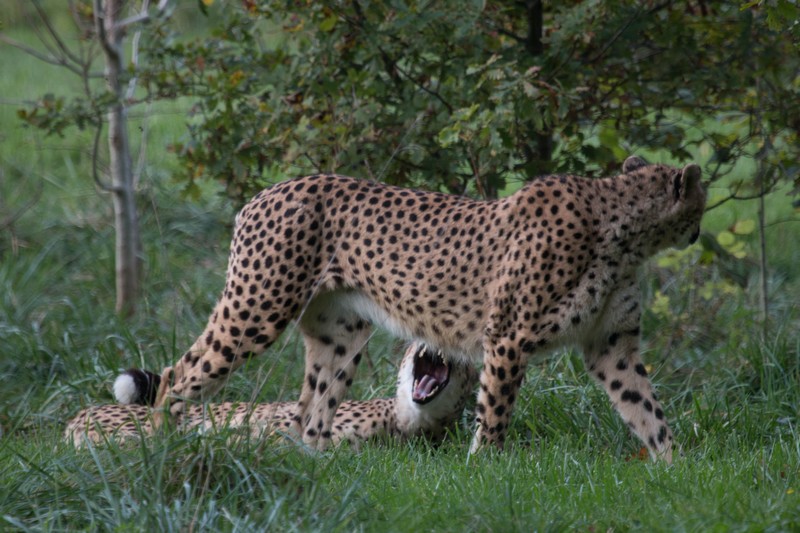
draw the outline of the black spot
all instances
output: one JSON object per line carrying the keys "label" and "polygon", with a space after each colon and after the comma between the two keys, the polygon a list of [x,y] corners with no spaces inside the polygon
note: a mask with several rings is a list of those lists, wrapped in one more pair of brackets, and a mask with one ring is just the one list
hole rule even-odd
{"label": "black spot", "polygon": [[536,344],[532,341],[526,341],[522,346],[522,352],[527,354],[531,353],[535,350]]}
{"label": "black spot", "polygon": [[227,362],[232,363],[235,358],[235,354],[232,349],[228,346],[226,346],[222,348],[222,353],[225,358]]}
{"label": "black spot", "polygon": [[638,391],[632,390],[625,390],[620,397],[624,401],[628,401],[634,404],[639,403],[642,399],[642,395]]}
{"label": "black spot", "polygon": [[622,385],[621,381],[617,380],[613,380],[610,385],[611,390],[614,391],[619,390],[622,386]]}
{"label": "black spot", "polygon": [[647,372],[645,366],[641,363],[639,363],[635,365],[635,369],[636,373],[644,377],[648,376],[647,375]]}
{"label": "black spot", "polygon": [[609,336],[608,342],[611,347],[615,346],[620,336],[619,333],[614,333]]}

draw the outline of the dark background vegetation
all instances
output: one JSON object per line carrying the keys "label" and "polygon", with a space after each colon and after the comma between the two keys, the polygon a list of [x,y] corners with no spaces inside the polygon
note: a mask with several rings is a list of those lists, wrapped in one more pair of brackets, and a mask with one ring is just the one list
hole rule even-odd
{"label": "dark background vegetation", "polygon": [[[0,25],[0,333],[0,521],[17,529],[428,529],[790,529],[800,524],[798,422],[800,367],[800,226],[798,218],[800,107],[800,26],[795,2],[415,2],[179,2],[160,7],[125,1],[119,18],[141,17],[122,34],[120,92],[107,85],[94,2],[11,2]],[[202,328],[222,284],[234,211],[258,189],[294,175],[332,171],[399,184],[483,197],[507,195],[533,176],[546,173],[611,174],[633,153],[676,165],[697,161],[709,186],[709,203],[700,244],[653,259],[644,272],[646,358],[684,454],[673,468],[632,460],[640,451],[599,390],[584,375],[579,355],[565,351],[531,366],[515,417],[508,453],[466,459],[469,425],[436,451],[422,442],[309,455],[296,447],[246,442],[231,444],[223,436],[173,435],[131,448],[106,447],[77,451],[60,442],[64,422],[82,406],[111,402],[109,384],[125,366],[162,367],[177,358]],[[281,343],[233,377],[219,399],[268,401],[295,397],[302,374],[302,343],[288,334]],[[115,105],[126,112],[138,236],[118,231],[118,206],[102,188],[112,177],[106,125],[95,143],[97,129]],[[399,345],[379,332],[351,393],[359,399],[392,394]],[[120,306],[114,242],[136,238],[139,292]]]}

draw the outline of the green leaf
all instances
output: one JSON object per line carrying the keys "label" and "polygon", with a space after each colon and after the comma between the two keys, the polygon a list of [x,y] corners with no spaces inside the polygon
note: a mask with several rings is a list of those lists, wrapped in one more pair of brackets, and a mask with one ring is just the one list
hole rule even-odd
{"label": "green leaf", "polygon": [[329,32],[333,30],[336,25],[338,21],[338,16],[332,15],[322,21],[319,26],[320,30],[324,32]]}
{"label": "green leaf", "polygon": [[727,248],[731,246],[736,242],[736,238],[734,234],[728,231],[721,231],[717,236],[717,242],[722,246]]}
{"label": "green leaf", "polygon": [[456,123],[439,131],[437,138],[439,145],[443,148],[447,148],[456,143],[460,140],[460,135],[461,127],[460,123]]}
{"label": "green leaf", "polygon": [[731,230],[733,234],[742,235],[747,235],[753,233],[756,227],[756,222],[751,219],[746,219],[744,220],[740,220],[736,222]]}

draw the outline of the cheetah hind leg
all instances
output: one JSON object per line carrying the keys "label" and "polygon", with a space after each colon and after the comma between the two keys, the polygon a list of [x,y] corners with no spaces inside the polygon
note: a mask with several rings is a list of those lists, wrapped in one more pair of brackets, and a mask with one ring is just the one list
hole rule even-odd
{"label": "cheetah hind leg", "polygon": [[343,400],[352,382],[357,366],[361,359],[361,350],[365,347],[371,332],[371,325],[355,313],[342,305],[333,294],[319,296],[313,301],[300,320],[300,329],[303,335],[306,350],[304,379],[298,404],[298,412],[296,420],[302,426],[302,436],[304,443],[319,450],[324,450],[330,445],[334,417],[338,406]]}
{"label": "cheetah hind leg", "polygon": [[162,375],[161,388],[154,406],[161,410],[156,412],[155,423],[157,427],[164,422],[164,417],[179,418],[184,411],[188,401],[206,401],[224,385],[232,372],[244,364],[251,358],[265,351],[284,330],[292,317],[292,301],[285,301],[281,313],[275,312],[265,321],[256,322],[252,317],[258,314],[256,308],[241,309],[235,316],[229,313],[230,302],[223,299],[218,304],[204,332],[197,339],[193,345],[173,366],[172,380],[165,380]]}
{"label": "cheetah hind leg", "polygon": [[635,435],[646,445],[652,458],[672,462],[673,435],[668,425],[661,405],[658,400],[638,351],[638,330],[610,335],[610,342],[603,343],[600,350],[585,350],[585,362],[594,378],[603,386],[616,410]]}

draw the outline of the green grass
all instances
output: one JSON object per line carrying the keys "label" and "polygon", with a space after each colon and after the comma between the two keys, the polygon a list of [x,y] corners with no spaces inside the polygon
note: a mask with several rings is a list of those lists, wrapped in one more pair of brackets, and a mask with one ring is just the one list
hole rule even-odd
{"label": "green grass", "polygon": [[[653,316],[644,329],[651,348],[645,353],[684,455],[671,467],[631,459],[639,449],[599,388],[586,377],[579,355],[565,351],[532,366],[521,394],[506,452],[467,457],[470,432],[466,425],[436,450],[423,441],[367,446],[358,453],[346,447],[318,455],[281,443],[226,442],[223,435],[171,435],[148,440],[144,445],[76,450],[60,441],[65,420],[81,406],[110,402],[109,384],[117,371],[131,364],[158,367],[172,361],[201,329],[222,282],[227,231],[223,215],[210,208],[182,202],[162,191],[150,204],[157,213],[146,216],[145,239],[149,249],[146,306],[135,322],[123,323],[114,316],[108,230],[66,224],[4,259],[0,267],[0,417],[5,435],[0,441],[0,519],[7,528],[35,530],[363,530],[367,531],[538,530],[792,530],[800,523],[800,451],[797,430],[800,371],[797,313],[784,306],[785,326],[764,343],[752,329],[735,335],[724,328],[738,312],[752,320],[752,311],[738,310],[738,300],[720,310],[721,333],[697,339],[691,324],[704,318],[702,308],[676,320],[687,332],[680,342]],[[301,379],[302,347],[292,336],[234,377],[219,398],[265,401],[295,396]],[[372,368],[362,367],[352,395],[363,398],[391,393],[397,349],[386,336],[378,336],[371,345]]]}
{"label": "green grass", "polygon": [[[677,268],[648,266],[642,283],[650,306],[658,290],[670,298],[667,314],[649,310],[644,317],[645,355],[682,452],[672,467],[634,459],[640,449],[601,391],[586,377],[580,355],[565,351],[530,366],[515,414],[506,452],[467,457],[470,435],[467,416],[459,430],[437,449],[422,441],[367,445],[359,452],[345,447],[322,454],[309,453],[301,447],[272,442],[227,441],[224,435],[165,435],[130,447],[104,446],[77,451],[60,440],[66,420],[84,406],[111,402],[110,384],[117,371],[132,365],[159,368],[174,361],[202,328],[222,285],[233,210],[210,191],[197,203],[182,198],[168,177],[176,165],[164,148],[182,134],[181,108],[154,108],[149,119],[149,163],[140,195],[145,259],[145,293],[139,315],[127,323],[114,316],[112,214],[108,198],[96,195],[88,175],[88,131],[65,139],[44,138],[17,123],[12,105],[0,107],[0,216],[36,200],[0,238],[0,530],[151,530],[530,531],[534,530],[783,531],[800,529],[800,441],[797,422],[800,403],[800,246],[798,223],[771,225],[767,234],[770,259],[770,331],[763,340],[757,318],[756,269],[746,287],[704,298],[697,287],[724,279],[718,264],[698,265],[696,250]],[[302,345],[294,335],[290,335],[233,377],[218,399],[269,401],[296,397],[302,377]],[[33,97],[53,87],[69,87],[66,76],[5,48],[0,56],[0,94],[11,100]],[[358,398],[391,395],[399,349],[389,337],[378,333],[370,346],[371,367],[363,364],[351,394]],[[709,214],[703,225],[712,235],[755,213],[753,203],[731,203]],[[784,195],[769,198],[769,221],[781,220],[793,215]],[[750,264],[756,256],[756,235],[742,236]]]}

